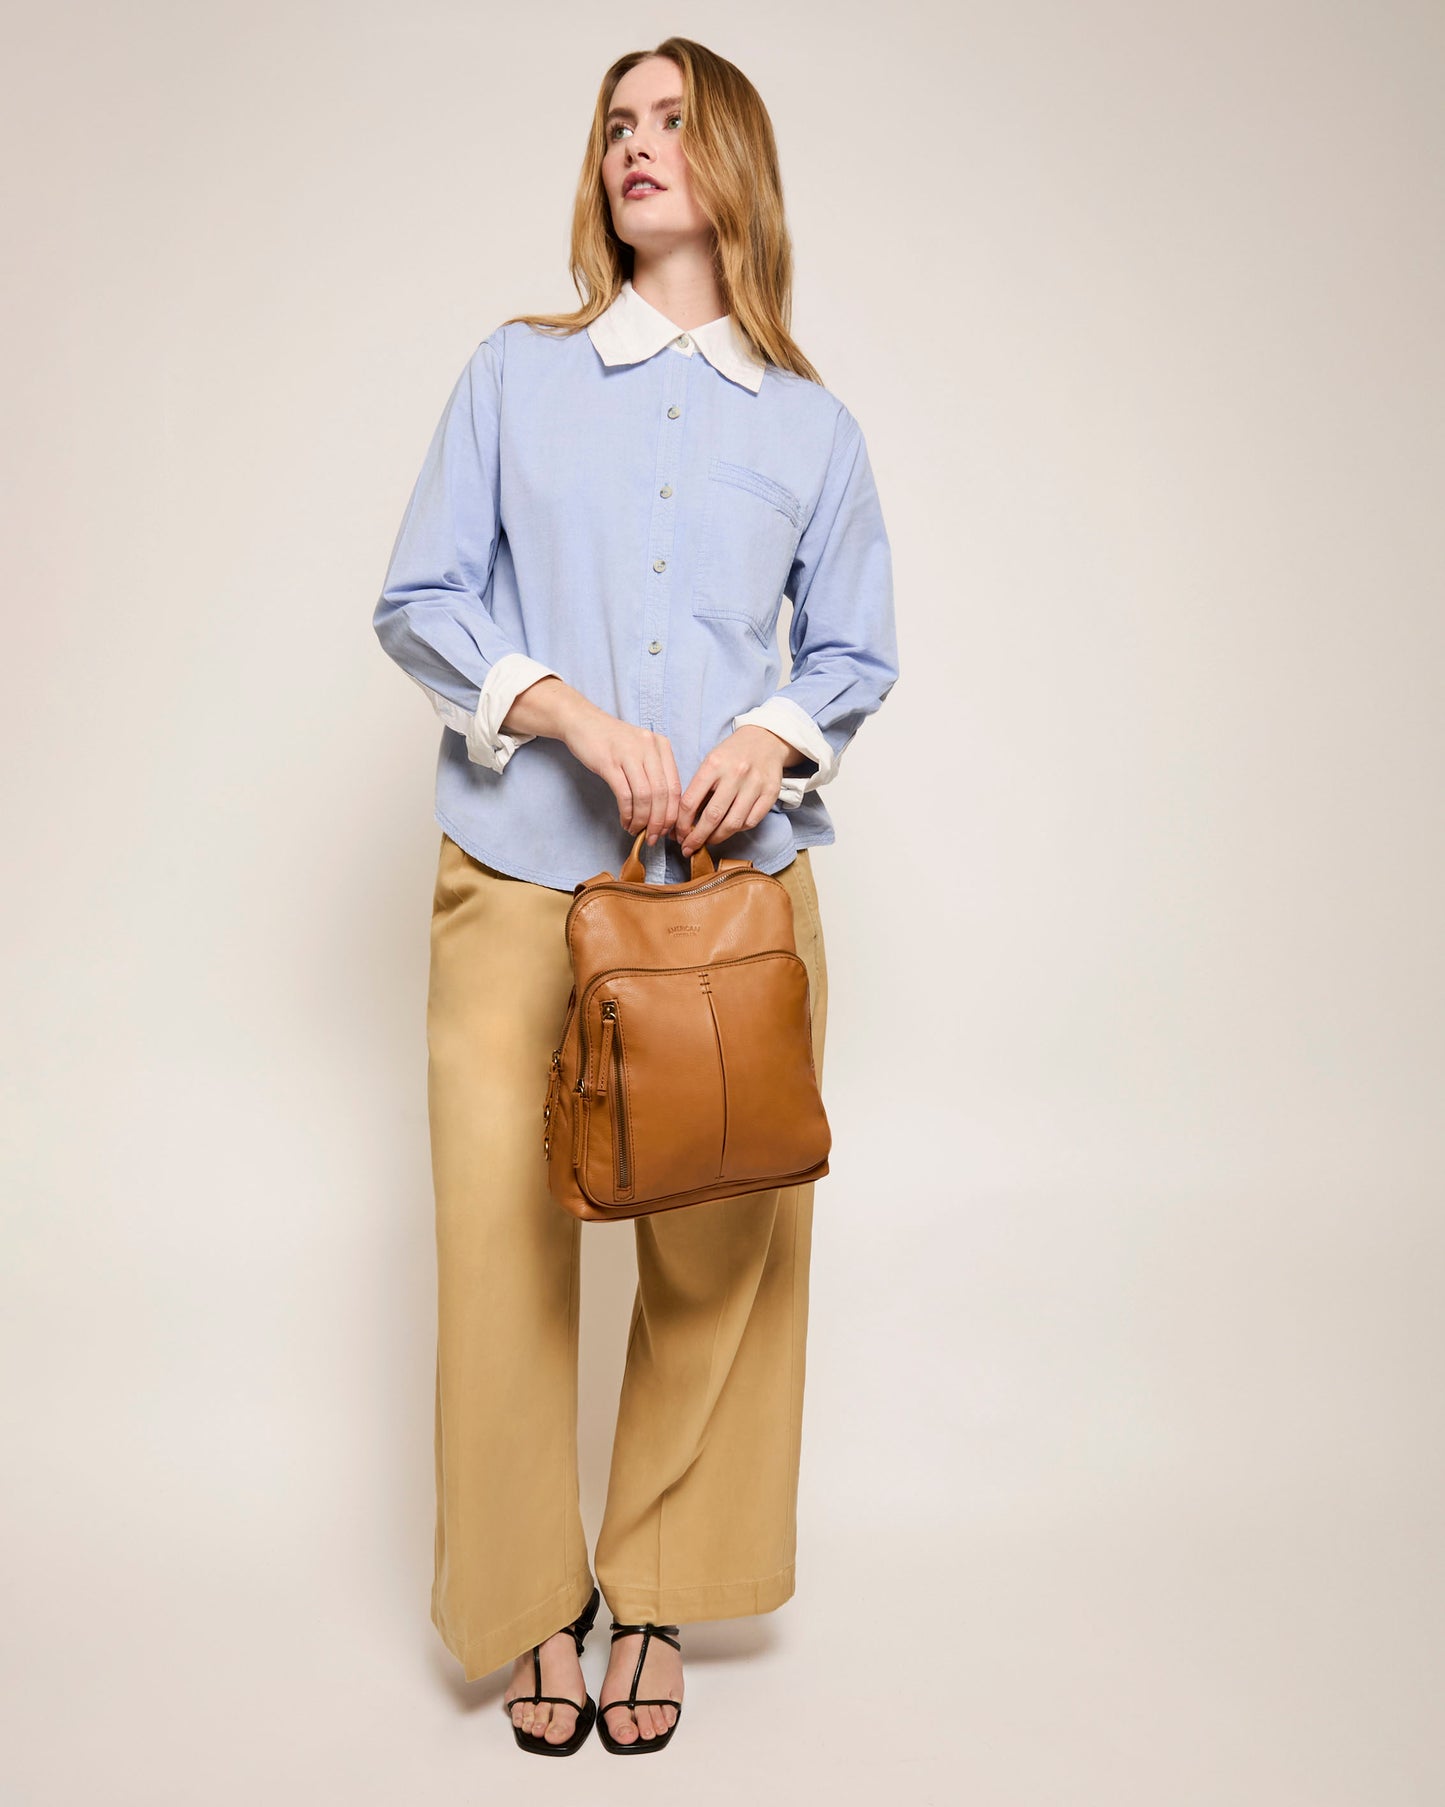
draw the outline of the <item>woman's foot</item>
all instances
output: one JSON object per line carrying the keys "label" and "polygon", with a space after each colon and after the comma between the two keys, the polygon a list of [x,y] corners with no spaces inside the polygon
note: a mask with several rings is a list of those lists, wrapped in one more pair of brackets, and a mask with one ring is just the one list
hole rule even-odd
{"label": "woman's foot", "polygon": [[[541,1740],[554,1744],[566,1741],[576,1728],[578,1710],[568,1705],[544,1701],[539,1704],[525,1698],[534,1692],[534,1668],[531,1648],[517,1657],[504,1700],[514,1724]],[[573,1634],[565,1628],[539,1643],[542,1694],[566,1695],[582,1703],[586,1689]]]}
{"label": "woman's foot", "polygon": [[[677,1711],[668,1706],[639,1705],[635,1711],[625,1706],[642,1641],[641,1632],[616,1637],[612,1642],[609,1666],[598,1699],[623,1703],[609,1707],[606,1716],[607,1728],[618,1743],[634,1743],[638,1738],[651,1739],[667,1731],[677,1718]],[[682,1653],[659,1637],[649,1639],[646,1661],[636,1691],[639,1697],[670,1697],[680,1702],[684,1696]]]}

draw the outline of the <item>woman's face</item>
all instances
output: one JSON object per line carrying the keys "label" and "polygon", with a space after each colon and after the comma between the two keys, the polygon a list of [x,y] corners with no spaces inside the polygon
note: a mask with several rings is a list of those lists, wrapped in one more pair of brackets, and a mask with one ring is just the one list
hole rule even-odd
{"label": "woman's face", "polygon": [[707,238],[712,226],[693,198],[682,138],[682,71],[669,59],[651,56],[628,71],[617,84],[609,110],[602,173],[615,231],[623,242],[654,256],[689,240]]}

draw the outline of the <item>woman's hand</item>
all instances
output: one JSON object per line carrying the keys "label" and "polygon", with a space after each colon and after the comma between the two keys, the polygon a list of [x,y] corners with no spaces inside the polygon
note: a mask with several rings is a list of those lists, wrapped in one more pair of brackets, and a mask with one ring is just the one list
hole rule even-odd
{"label": "woman's hand", "polygon": [[607,782],[616,796],[622,830],[633,837],[646,827],[648,846],[664,834],[676,834],[688,859],[701,845],[717,843],[761,821],[779,798],[784,767],[802,762],[805,756],[781,737],[757,725],[746,725],[727,736],[705,756],[684,793],[668,736],[616,718],[557,677],[539,680],[518,695],[505,725],[521,731],[548,734],[561,740],[582,764]]}
{"label": "woman's hand", "polygon": [[779,799],[784,762],[798,763],[803,756],[781,737],[760,726],[749,724],[732,731],[706,755],[680,799],[676,820],[683,856],[690,857],[701,846],[719,842],[744,829],[756,826]]}
{"label": "woman's hand", "polygon": [[610,784],[616,798],[622,830],[634,836],[646,826],[649,846],[671,829],[677,818],[682,789],[669,737],[616,718],[600,708],[590,704],[568,716],[560,737],[579,761]]}

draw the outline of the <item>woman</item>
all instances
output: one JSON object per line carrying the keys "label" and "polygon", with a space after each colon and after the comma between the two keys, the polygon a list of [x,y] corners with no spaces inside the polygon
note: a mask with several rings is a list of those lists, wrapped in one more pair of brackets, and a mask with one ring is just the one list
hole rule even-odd
{"label": "woman", "polygon": [[[613,1617],[611,1663],[594,1704],[577,1661],[598,1604],[578,1510],[576,1437],[580,1222],[549,1196],[542,1153],[541,1108],[572,981],[563,928],[574,885],[619,865],[640,831],[648,882],[681,881],[703,844],[777,875],[793,899],[796,944],[808,970],[815,1059],[820,1077],[828,985],[810,848],[836,838],[820,790],[897,677],[889,548],[862,432],[789,337],[791,258],[771,123],[757,93],[737,68],[687,38],[620,58],[602,81],[574,215],[572,273],[587,302],[573,314],[510,318],[481,343],[454,386],[405,514],[374,620],[383,649],[427,692],[443,722],[435,807],[443,838],[432,913],[428,1085],[439,1268],[434,1623],[471,1680],[513,1660],[505,1702],[522,1748],[550,1755],[576,1750],[594,1723],[610,1752],[659,1750],[671,1737],[683,1696],[680,1623],[772,1611],[792,1592],[813,1186],[807,1184],[633,1218],[639,1274],[595,1571]],[[777,616],[790,595],[791,681],[778,688]]]}

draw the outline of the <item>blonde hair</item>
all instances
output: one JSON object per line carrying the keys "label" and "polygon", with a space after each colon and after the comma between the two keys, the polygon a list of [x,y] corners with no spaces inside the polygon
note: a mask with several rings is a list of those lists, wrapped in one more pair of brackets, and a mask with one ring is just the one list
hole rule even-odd
{"label": "blonde hair", "polygon": [[631,274],[632,249],[616,236],[600,169],[608,145],[606,119],[617,84],[630,69],[651,56],[670,58],[681,69],[686,156],[693,192],[716,233],[715,270],[726,308],[758,354],[771,363],[821,385],[822,379],[791,337],[792,245],[785,218],[777,150],[770,117],[755,87],[735,65],[693,40],[674,35],[650,51],[630,51],[607,69],[598,96],[574,206],[569,271],[583,304],[571,313],[513,315],[511,320],[566,335],[582,330],[610,306]]}

